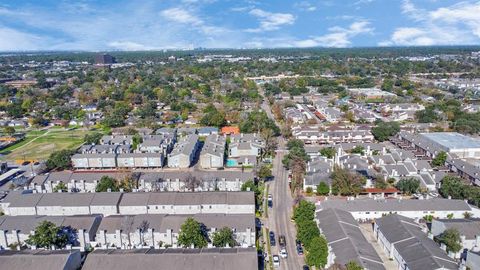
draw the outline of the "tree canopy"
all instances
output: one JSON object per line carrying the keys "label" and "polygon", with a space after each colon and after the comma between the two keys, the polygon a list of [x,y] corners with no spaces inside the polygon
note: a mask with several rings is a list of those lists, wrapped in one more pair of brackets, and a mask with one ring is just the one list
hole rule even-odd
{"label": "tree canopy", "polygon": [[213,239],[212,244],[216,247],[226,247],[228,243],[228,247],[233,247],[237,244],[236,243],[232,229],[227,227],[223,227],[223,228],[217,231],[213,234]]}
{"label": "tree canopy", "polygon": [[178,244],[185,248],[189,248],[193,245],[196,248],[203,248],[207,246],[208,242],[205,226],[189,216],[181,226],[180,232],[178,238]]}
{"label": "tree canopy", "polygon": [[381,142],[385,141],[389,139],[389,137],[393,136],[399,132],[400,130],[400,125],[396,122],[378,122],[376,126],[372,128],[372,133],[376,140],[380,141]]}
{"label": "tree canopy", "polygon": [[397,189],[401,191],[403,193],[407,195],[410,195],[415,193],[419,190],[420,186],[420,182],[418,179],[412,178],[406,178],[398,181],[396,185]]}
{"label": "tree canopy", "polygon": [[66,228],[56,226],[53,222],[47,221],[42,221],[37,227],[34,234],[30,235],[26,242],[30,245],[34,245],[38,248],[45,248],[49,249],[53,246],[56,248],[64,248],[68,243],[68,233]]}
{"label": "tree canopy", "polygon": [[347,169],[342,168],[338,167],[335,167],[331,175],[332,185],[331,189],[333,194],[339,194],[345,196],[358,195],[363,189],[364,184],[366,183],[366,179],[362,176],[355,172],[352,172]]}

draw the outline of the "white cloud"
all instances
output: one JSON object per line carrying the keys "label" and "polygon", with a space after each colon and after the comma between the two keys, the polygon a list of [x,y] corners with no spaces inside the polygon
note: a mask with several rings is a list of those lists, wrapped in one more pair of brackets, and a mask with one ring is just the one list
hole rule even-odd
{"label": "white cloud", "polygon": [[310,2],[306,1],[300,1],[302,2],[295,3],[294,6],[295,7],[303,11],[305,11],[312,12],[317,10],[317,7],[311,4]]}
{"label": "white cloud", "polygon": [[168,20],[180,23],[189,24],[196,26],[199,26],[204,24],[203,20],[192,14],[188,11],[184,9],[178,8],[172,8],[161,11],[161,15]]}
{"label": "white cloud", "polygon": [[307,39],[301,40],[296,40],[283,43],[288,47],[314,47],[318,46],[327,47],[348,47],[352,45],[351,39],[359,35],[366,34],[372,34],[374,30],[368,21],[357,21],[350,24],[348,28],[340,27],[337,26],[329,28],[329,33],[321,36],[313,36]]}
{"label": "white cloud", "polygon": [[153,47],[149,46],[146,46],[146,45],[130,41],[116,41],[108,43],[108,46],[118,50],[137,51],[148,50],[162,49],[160,48]]}
{"label": "white cloud", "polygon": [[378,43],[382,46],[390,46],[394,45],[401,46],[413,46],[444,45],[471,44],[477,43],[480,36],[480,2],[473,3],[461,2],[452,6],[439,8],[435,10],[429,11],[417,7],[409,0],[404,0],[401,5],[402,13],[418,23],[415,27],[400,27],[394,30],[389,40]]}
{"label": "white cloud", "polygon": [[296,19],[294,15],[287,13],[275,13],[269,12],[259,9],[254,9],[249,12],[249,14],[254,16],[258,18],[260,22],[260,26],[257,28],[244,30],[247,32],[260,32],[278,30],[281,26],[294,24]]}
{"label": "white cloud", "polygon": [[48,42],[47,38],[36,35],[31,34],[22,32],[6,27],[0,26],[0,51],[10,51],[33,50],[38,50],[42,48]]}

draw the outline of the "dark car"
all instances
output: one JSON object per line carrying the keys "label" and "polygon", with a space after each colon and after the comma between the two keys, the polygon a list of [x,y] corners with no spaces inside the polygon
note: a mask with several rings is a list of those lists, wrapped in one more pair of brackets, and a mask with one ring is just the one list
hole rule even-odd
{"label": "dark car", "polygon": [[302,270],[310,270],[309,266],[305,265],[303,265]]}
{"label": "dark car", "polygon": [[298,255],[303,255],[304,254],[303,251],[303,247],[301,245],[297,245],[297,247],[296,247]]}
{"label": "dark car", "polygon": [[286,242],[285,237],[284,235],[280,235],[279,238],[279,244],[281,247],[285,247],[286,246]]}
{"label": "dark car", "polygon": [[275,246],[276,245],[275,236],[274,232],[272,231],[271,230],[269,234],[270,240],[270,244],[271,246]]}

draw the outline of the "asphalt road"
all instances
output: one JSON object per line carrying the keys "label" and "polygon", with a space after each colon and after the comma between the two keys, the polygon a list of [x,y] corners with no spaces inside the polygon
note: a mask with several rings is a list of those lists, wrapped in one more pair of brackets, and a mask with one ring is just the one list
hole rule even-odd
{"label": "asphalt road", "polygon": [[[304,262],[303,256],[297,255],[295,242],[296,236],[296,227],[291,219],[293,210],[293,200],[288,183],[288,174],[282,163],[283,156],[285,155],[286,149],[286,140],[282,137],[278,137],[278,149],[273,164],[273,172],[274,180],[268,183],[269,187],[269,194],[271,194],[273,198],[273,207],[269,209],[268,216],[267,225],[270,231],[274,231],[276,239],[276,246],[271,249],[273,254],[271,255],[279,254],[280,250],[278,242],[278,238],[280,235],[284,235],[286,239],[286,247],[288,255],[286,259],[280,258],[280,269],[284,269],[293,270],[302,269]],[[274,119],[269,105],[265,102],[263,102],[262,107],[270,118]]]}

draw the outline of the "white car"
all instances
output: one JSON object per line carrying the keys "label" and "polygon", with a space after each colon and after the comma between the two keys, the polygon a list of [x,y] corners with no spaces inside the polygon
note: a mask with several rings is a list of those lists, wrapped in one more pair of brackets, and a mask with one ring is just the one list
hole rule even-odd
{"label": "white car", "polygon": [[277,255],[273,255],[273,266],[275,267],[279,267],[280,265],[280,257]]}
{"label": "white car", "polygon": [[282,248],[280,252],[280,256],[283,258],[287,258],[288,256],[288,254],[285,248]]}

